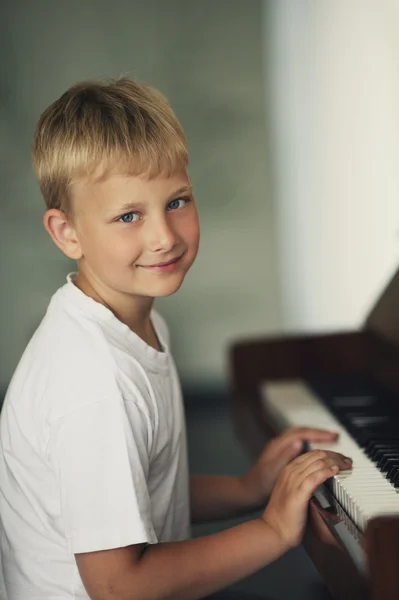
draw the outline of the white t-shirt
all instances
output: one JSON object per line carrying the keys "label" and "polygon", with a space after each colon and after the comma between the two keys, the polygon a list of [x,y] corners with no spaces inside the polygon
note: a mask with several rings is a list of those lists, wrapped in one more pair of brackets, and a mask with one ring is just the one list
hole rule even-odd
{"label": "white t-shirt", "polygon": [[112,312],[80,291],[68,276],[68,282],[54,294],[45,316],[26,349],[10,384],[0,416],[0,525],[3,583],[1,600],[63,600],[88,598],[77,570],[74,554],[136,544],[183,540],[190,536],[188,469],[185,426],[180,386],[173,360],[170,353],[167,327],[159,314],[152,310],[151,319],[163,350],[159,352],[147,344],[114,316]]}

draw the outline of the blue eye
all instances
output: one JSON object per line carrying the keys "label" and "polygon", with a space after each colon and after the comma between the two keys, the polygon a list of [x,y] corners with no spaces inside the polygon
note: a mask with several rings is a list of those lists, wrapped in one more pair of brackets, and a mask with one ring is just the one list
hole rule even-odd
{"label": "blue eye", "polygon": [[171,201],[168,206],[168,210],[173,210],[177,209],[181,207],[181,205],[179,205],[180,202],[184,204],[183,205],[187,203],[188,201],[188,199],[180,198]]}
{"label": "blue eye", "polygon": [[121,216],[119,220],[123,222],[124,223],[129,223],[133,222],[138,219],[134,219],[135,216],[138,216],[137,213],[133,212],[129,212]]}

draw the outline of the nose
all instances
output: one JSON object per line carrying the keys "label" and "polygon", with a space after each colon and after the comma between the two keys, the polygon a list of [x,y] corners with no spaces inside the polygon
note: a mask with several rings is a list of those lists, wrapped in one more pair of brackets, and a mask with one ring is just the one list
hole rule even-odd
{"label": "nose", "polygon": [[161,252],[165,253],[171,251],[176,244],[177,241],[176,236],[165,214],[161,216],[154,217],[149,221],[147,223],[147,245],[149,250],[153,252]]}

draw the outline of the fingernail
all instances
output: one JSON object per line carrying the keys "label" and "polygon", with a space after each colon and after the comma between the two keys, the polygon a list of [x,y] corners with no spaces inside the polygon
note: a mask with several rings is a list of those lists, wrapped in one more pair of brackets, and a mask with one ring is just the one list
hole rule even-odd
{"label": "fingernail", "polygon": [[348,458],[350,457],[345,457],[344,462],[348,464],[352,464],[352,459]]}

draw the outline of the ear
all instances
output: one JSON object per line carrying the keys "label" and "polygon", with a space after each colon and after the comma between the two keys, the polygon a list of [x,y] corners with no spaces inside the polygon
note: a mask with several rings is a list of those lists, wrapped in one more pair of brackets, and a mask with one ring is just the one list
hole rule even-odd
{"label": "ear", "polygon": [[66,217],[65,213],[57,209],[48,209],[44,215],[43,222],[45,228],[56,245],[68,257],[75,260],[79,260],[82,256],[82,251],[74,228],[70,221]]}

